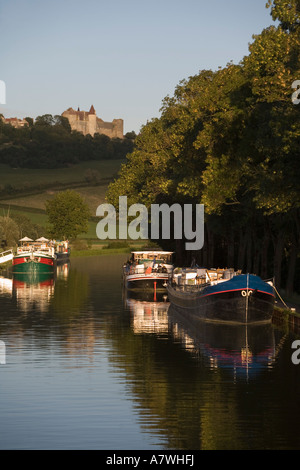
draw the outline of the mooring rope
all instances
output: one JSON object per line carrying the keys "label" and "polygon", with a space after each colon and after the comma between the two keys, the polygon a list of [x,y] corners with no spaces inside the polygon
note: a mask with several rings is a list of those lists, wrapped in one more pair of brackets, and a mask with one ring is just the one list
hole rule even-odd
{"label": "mooring rope", "polygon": [[275,285],[273,285],[274,289],[278,296],[281,301],[288,310],[291,310],[283,300],[276,288]]}

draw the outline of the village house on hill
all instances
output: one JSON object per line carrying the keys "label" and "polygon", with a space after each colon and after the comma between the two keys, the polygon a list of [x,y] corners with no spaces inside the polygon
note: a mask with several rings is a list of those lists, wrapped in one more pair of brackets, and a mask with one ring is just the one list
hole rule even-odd
{"label": "village house on hill", "polygon": [[69,108],[61,114],[68,119],[72,130],[75,130],[84,134],[85,135],[89,134],[93,137],[95,133],[104,134],[111,138],[119,138],[123,139],[123,119],[115,119],[111,122],[106,122],[97,116],[93,104],[89,111],[82,111],[78,108],[77,112],[73,108]]}
{"label": "village house on hill", "polygon": [[9,124],[16,128],[20,128],[25,127],[30,125],[26,119],[18,119],[17,117],[9,118],[4,118],[2,115],[1,117],[2,121],[6,124]]}

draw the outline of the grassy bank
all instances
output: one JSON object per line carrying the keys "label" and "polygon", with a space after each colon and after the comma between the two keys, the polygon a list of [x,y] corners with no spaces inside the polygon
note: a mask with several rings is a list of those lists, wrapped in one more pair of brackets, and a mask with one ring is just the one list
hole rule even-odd
{"label": "grassy bank", "polygon": [[103,248],[95,249],[77,250],[72,249],[70,258],[83,257],[109,255],[127,253],[129,254],[131,251],[131,247],[126,247],[128,248]]}
{"label": "grassy bank", "polygon": [[111,254],[129,253],[132,251],[159,248],[158,245],[149,242],[148,244],[146,240],[135,240],[134,242],[118,240],[100,243],[99,244],[100,240],[95,240],[79,239],[71,244],[71,258],[74,257],[97,256]]}
{"label": "grassy bank", "polygon": [[293,334],[300,335],[300,313],[283,307],[275,306],[272,321],[273,325],[283,330],[287,333],[291,333]]}

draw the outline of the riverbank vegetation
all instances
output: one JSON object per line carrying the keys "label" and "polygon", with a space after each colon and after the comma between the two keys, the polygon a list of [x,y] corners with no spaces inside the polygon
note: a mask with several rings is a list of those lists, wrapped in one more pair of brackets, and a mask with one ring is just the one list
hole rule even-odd
{"label": "riverbank vegetation", "polygon": [[67,118],[46,114],[37,117],[35,121],[29,117],[24,119],[28,122],[28,126],[17,128],[0,120],[0,163],[9,165],[14,168],[44,168],[48,169],[61,168],[65,168],[70,165],[89,160],[119,160],[125,158],[126,154],[132,150],[134,141],[135,133],[130,133],[126,134],[123,139],[115,138],[110,138],[103,134],[85,135],[76,131],[72,131]]}
{"label": "riverbank vegetation", "polygon": [[51,238],[64,240],[69,239],[76,239],[79,234],[88,232],[88,224],[91,214],[89,207],[78,193],[72,190],[65,190],[67,191],[58,192],[53,199],[46,201],[45,205],[49,223],[49,234]]}
{"label": "riverbank vegetation", "polygon": [[205,241],[203,249],[196,252],[183,252],[183,240],[165,241],[168,249],[175,248],[178,264],[195,258],[199,265],[210,266],[227,266],[258,274],[265,278],[274,277],[278,289],[284,287],[289,295],[294,291],[300,291],[300,268],[299,264],[300,240],[300,169],[299,160],[300,138],[300,106],[292,102],[292,84],[300,78],[300,0],[270,0],[268,4],[273,20],[277,22],[254,37],[249,47],[249,54],[236,65],[232,63],[216,71],[202,70],[198,74],[183,81],[177,86],[173,97],[166,97],[162,103],[161,116],[150,121],[144,126],[136,140],[134,149],[123,166],[117,179],[109,186],[108,201],[118,207],[118,195],[128,195],[128,204],[141,203],[148,207],[153,203],[205,204]]}

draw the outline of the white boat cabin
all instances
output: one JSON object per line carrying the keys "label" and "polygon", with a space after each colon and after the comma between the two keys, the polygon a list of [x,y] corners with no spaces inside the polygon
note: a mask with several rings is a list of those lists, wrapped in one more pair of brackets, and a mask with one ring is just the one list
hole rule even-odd
{"label": "white boat cabin", "polygon": [[173,276],[172,280],[176,285],[181,286],[187,285],[191,286],[204,285],[208,284],[212,285],[231,279],[232,277],[241,273],[240,271],[236,271],[232,268],[219,269],[193,268],[175,268],[173,272]]}
{"label": "white boat cabin", "polygon": [[53,257],[55,252],[53,244],[47,239],[43,237],[40,238],[36,240],[35,241],[27,237],[23,237],[25,238],[20,239],[21,244],[17,248],[17,255],[23,255],[35,253],[51,255]]}
{"label": "white boat cabin", "polygon": [[126,263],[124,267],[126,273],[142,274],[146,272],[164,272],[171,273],[173,269],[172,258],[173,252],[161,251],[135,251],[131,253],[131,259]]}

